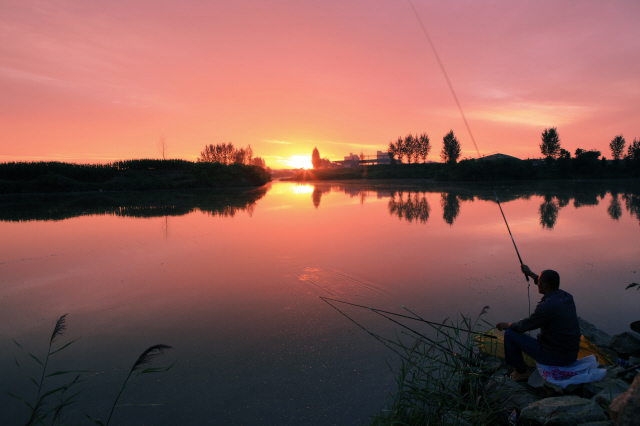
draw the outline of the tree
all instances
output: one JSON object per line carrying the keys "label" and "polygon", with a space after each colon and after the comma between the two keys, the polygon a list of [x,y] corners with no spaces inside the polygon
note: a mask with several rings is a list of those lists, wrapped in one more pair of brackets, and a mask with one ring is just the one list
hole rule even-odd
{"label": "tree", "polygon": [[407,161],[409,164],[412,162],[412,158],[415,161],[417,157],[417,142],[416,138],[414,138],[412,134],[406,134],[404,141],[405,153],[407,157]]}
{"label": "tree", "polygon": [[565,149],[561,149],[560,152],[559,157],[561,158],[570,159],[571,157],[571,156],[570,152]]}
{"label": "tree", "polygon": [[626,142],[623,135],[617,135],[610,143],[610,147],[614,160],[618,160],[622,158],[624,149],[626,144]]}
{"label": "tree", "polygon": [[443,147],[441,153],[441,157],[444,162],[449,163],[456,163],[459,157],[461,152],[461,148],[460,144],[454,135],[452,130],[443,137]]}
{"label": "tree", "polygon": [[252,165],[264,168],[266,168],[266,164],[265,160],[260,157],[254,157],[251,163]]}
{"label": "tree", "polygon": [[545,129],[542,135],[542,141],[540,147],[542,154],[548,159],[556,158],[560,154],[561,146],[560,139],[556,129],[557,128],[553,127],[549,129]]}
{"label": "tree", "polygon": [[312,157],[311,161],[312,161],[313,168],[321,168],[322,164],[321,158],[318,150],[315,146],[312,152]]}
{"label": "tree", "polygon": [[398,162],[401,163],[406,152],[406,148],[404,139],[401,137],[399,137],[396,142],[396,150],[398,158]]}
{"label": "tree", "polygon": [[250,145],[246,148],[242,148],[236,149],[231,142],[227,143],[223,143],[215,145],[211,144],[205,147],[197,161],[200,162],[210,162],[219,163],[227,165],[235,163],[236,164],[251,164],[253,152]]}
{"label": "tree", "polygon": [[158,150],[162,156],[162,159],[165,160],[166,158],[165,154],[166,152],[166,141],[164,137],[165,136],[162,136],[159,141],[157,145]]}
{"label": "tree", "polygon": [[425,133],[423,133],[418,136],[419,144],[419,155],[422,159],[423,163],[425,163],[428,155],[431,149],[430,141],[428,135]]}
{"label": "tree", "polygon": [[393,165],[394,163],[395,165],[395,157],[397,154],[397,150],[396,146],[393,142],[389,142],[387,153]]}
{"label": "tree", "polygon": [[359,155],[359,159],[362,161],[365,160],[365,156],[362,150]]}
{"label": "tree", "polygon": [[634,142],[629,145],[627,154],[626,158],[630,160],[640,161],[640,141],[636,138],[634,138]]}

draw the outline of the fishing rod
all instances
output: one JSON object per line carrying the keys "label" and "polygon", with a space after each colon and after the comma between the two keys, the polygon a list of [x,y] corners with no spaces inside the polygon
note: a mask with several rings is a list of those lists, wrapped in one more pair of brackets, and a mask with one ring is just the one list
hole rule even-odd
{"label": "fishing rod", "polygon": [[[376,334],[368,330],[331,303],[328,301],[332,301],[362,308],[369,310],[402,327],[410,331],[412,335],[403,331],[402,333],[413,337],[417,336],[424,342],[429,342],[433,348],[435,346],[443,351],[449,353],[455,357],[465,360],[472,363],[477,361],[471,356],[465,355],[462,353],[458,353],[451,348],[447,347],[417,331],[395,320],[384,314],[385,313],[405,318],[442,326],[455,329],[457,327],[448,326],[441,324],[431,322],[418,318],[410,317],[396,313],[368,307],[334,299],[319,296],[323,301],[336,310],[360,328],[397,354],[406,361],[410,361],[407,357],[401,354],[388,344],[392,344],[406,350],[406,346],[397,343]],[[468,330],[457,329],[459,331],[465,331],[473,334],[482,335],[497,340],[497,336],[481,333],[472,332]],[[461,343],[454,339],[459,346]],[[410,351],[414,352],[415,345]]]}
{"label": "fishing rod", "polygon": [[[479,159],[482,158],[474,137],[462,108],[449,77],[432,40],[421,18],[411,0],[407,0],[415,16],[418,21],[427,40],[442,72],[462,118],[465,126],[469,134],[477,153]],[[521,266],[523,265],[523,263],[503,210],[501,204],[494,187],[491,175],[489,175],[491,187],[510,236]],[[530,283],[529,276],[524,273],[527,283],[527,288],[529,303],[529,315],[531,314],[530,309],[530,297],[529,293]]]}
{"label": "fishing rod", "polygon": [[477,335],[481,335],[490,338],[496,339],[498,338],[494,335],[478,332],[466,329],[461,329],[457,327],[451,326],[436,322],[426,320],[421,318],[406,308],[402,304],[402,307],[412,313],[415,317],[408,316],[401,314],[365,306],[357,304],[336,299],[329,298],[322,296],[318,296],[323,300],[328,303],[327,300],[365,309],[370,310],[377,313],[382,313],[391,315],[403,318],[426,323],[437,329],[441,327],[452,329]]}

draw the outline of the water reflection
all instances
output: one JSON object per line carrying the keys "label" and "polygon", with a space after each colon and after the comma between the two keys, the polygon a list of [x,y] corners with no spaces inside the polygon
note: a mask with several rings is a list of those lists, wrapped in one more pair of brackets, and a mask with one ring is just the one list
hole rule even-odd
{"label": "water reflection", "polygon": [[[312,186],[306,184],[304,193],[312,192],[312,199],[315,209],[319,208],[322,196],[331,192],[343,193],[353,198],[358,197],[363,205],[369,196],[378,199],[388,198],[388,213],[410,222],[417,221],[424,224],[428,221],[431,209],[426,196],[431,193],[439,194],[443,220],[451,226],[459,215],[464,202],[477,200],[495,202],[492,189],[484,186],[460,186],[453,189],[440,187],[436,184],[408,185],[400,185],[388,183],[362,184],[320,183]],[[636,181],[620,182],[579,183],[568,182],[541,182],[501,187],[496,190],[502,203],[522,199],[540,196],[543,200],[538,209],[539,221],[541,228],[551,230],[555,227],[562,209],[572,203],[575,209],[597,206],[610,193],[612,198],[607,212],[611,219],[618,221],[623,214],[621,198],[630,215],[640,221],[640,186]]]}
{"label": "water reflection", "polygon": [[608,213],[610,217],[614,220],[618,221],[622,215],[622,211],[618,195],[617,193],[612,193],[612,198],[609,206],[607,210]]}
{"label": "water reflection", "polygon": [[330,186],[328,187],[324,185],[315,185],[313,189],[312,196],[313,203],[315,208],[317,209],[319,207],[321,200],[323,194],[331,192],[331,188]]}
{"label": "water reflection", "polygon": [[[406,198],[403,191],[396,191],[393,194],[388,204],[389,213],[397,216],[411,222],[414,220],[424,223],[428,221],[431,208],[428,203],[425,192],[407,192]],[[361,202],[364,202],[364,198],[361,198]]]}
{"label": "water reflection", "polygon": [[540,223],[544,229],[553,229],[557,220],[558,214],[560,207],[559,202],[549,195],[545,195],[544,200],[539,209],[540,219]]}
{"label": "water reflection", "polygon": [[453,193],[449,192],[450,193],[441,193],[441,205],[443,209],[443,220],[451,226],[460,212],[460,202],[457,195]]}
{"label": "water reflection", "polygon": [[178,192],[150,191],[80,194],[32,195],[3,197],[0,207],[0,221],[14,221],[59,220],[88,215],[108,215],[143,218],[181,216],[199,210],[213,216],[233,217],[239,211],[252,215],[256,202],[265,196],[271,186],[267,185],[260,188],[247,191],[184,191]]}
{"label": "water reflection", "polygon": [[625,202],[626,209],[632,216],[636,216],[637,219],[640,220],[640,195],[636,194],[626,193],[621,196]]}

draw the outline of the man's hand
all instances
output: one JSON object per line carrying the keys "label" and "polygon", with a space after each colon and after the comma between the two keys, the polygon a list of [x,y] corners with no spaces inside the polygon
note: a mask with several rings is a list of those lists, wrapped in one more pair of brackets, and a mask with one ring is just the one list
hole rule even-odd
{"label": "man's hand", "polygon": [[511,324],[512,323],[502,322],[498,322],[500,323],[496,324],[496,328],[501,331],[503,331],[509,328]]}
{"label": "man's hand", "polygon": [[529,267],[527,265],[521,264],[521,271],[524,273],[525,277],[529,277],[533,278],[534,281],[537,285],[538,281],[538,275],[537,275],[531,271]]}

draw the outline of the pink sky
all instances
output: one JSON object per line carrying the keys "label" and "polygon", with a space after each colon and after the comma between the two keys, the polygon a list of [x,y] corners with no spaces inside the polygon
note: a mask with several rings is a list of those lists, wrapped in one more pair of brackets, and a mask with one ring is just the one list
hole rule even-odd
{"label": "pink sky", "polygon": [[[389,141],[407,133],[427,132],[433,144],[430,160],[438,160],[443,136],[452,128],[462,144],[463,156],[477,155],[444,79],[407,1],[374,0],[328,1],[164,1],[156,0],[62,1],[0,0],[0,162],[45,160],[99,162],[135,158],[157,158],[159,137],[165,137],[168,157],[195,160],[206,144],[228,142],[251,148],[273,168],[285,167],[290,156],[307,155],[317,146],[322,156],[337,160],[351,152],[386,150]],[[608,143],[620,133],[630,142],[640,135],[640,1],[537,1],[533,2],[460,0],[444,2],[413,0],[439,52],[482,153],[500,152],[524,158],[539,156],[540,133],[547,127],[557,126],[564,149],[597,149],[610,158]]]}

